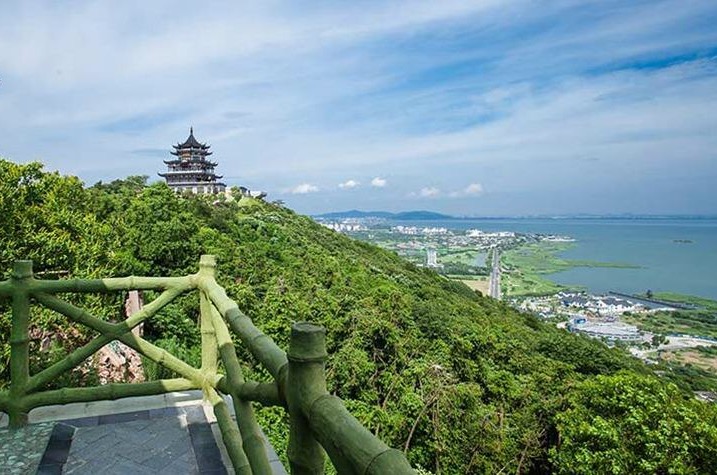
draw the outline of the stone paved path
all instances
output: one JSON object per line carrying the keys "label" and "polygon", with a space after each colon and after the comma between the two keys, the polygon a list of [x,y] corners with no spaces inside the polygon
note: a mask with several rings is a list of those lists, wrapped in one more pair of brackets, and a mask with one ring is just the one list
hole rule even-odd
{"label": "stone paved path", "polygon": [[201,405],[140,411],[67,420],[57,423],[54,428],[37,473],[42,474],[67,474],[77,475],[90,474],[115,475],[138,474],[193,474],[222,475],[227,473],[219,450]]}
{"label": "stone paved path", "polygon": [[63,473],[72,474],[94,473],[113,474],[181,474],[199,473],[187,428],[186,415],[176,417],[169,417],[77,428],[74,434],[67,461],[64,466]]}
{"label": "stone paved path", "polygon": [[[232,470],[220,438],[211,410],[206,412],[199,399],[196,404],[191,404],[119,413],[107,413],[72,419],[63,419],[52,422],[33,423],[19,430],[0,429],[0,473],[53,475],[68,474],[75,475],[176,474],[223,475]],[[269,445],[268,455],[274,474],[286,475],[286,471],[279,461],[275,451]],[[53,413],[58,415],[63,412],[59,406]]]}

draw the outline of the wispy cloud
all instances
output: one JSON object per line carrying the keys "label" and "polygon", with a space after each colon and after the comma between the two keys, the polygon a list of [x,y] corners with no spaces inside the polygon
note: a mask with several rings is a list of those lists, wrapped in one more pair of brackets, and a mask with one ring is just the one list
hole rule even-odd
{"label": "wispy cloud", "polygon": [[459,191],[454,191],[449,194],[449,196],[454,198],[472,196],[477,196],[481,195],[484,191],[483,186],[479,183],[471,183],[463,189]]}
{"label": "wispy cloud", "polygon": [[303,194],[314,193],[319,191],[319,187],[315,185],[307,183],[302,183],[288,190],[288,193],[295,194]]}
{"label": "wispy cloud", "polygon": [[361,184],[358,181],[351,179],[339,184],[338,187],[341,189],[352,189],[357,187]]}
{"label": "wispy cloud", "polygon": [[425,187],[420,190],[420,191],[418,195],[421,197],[426,198],[434,198],[440,195],[440,191],[438,188],[434,187]]}
{"label": "wispy cloud", "polygon": [[376,177],[371,180],[371,186],[380,188],[385,187],[388,183],[386,179],[380,177]]}

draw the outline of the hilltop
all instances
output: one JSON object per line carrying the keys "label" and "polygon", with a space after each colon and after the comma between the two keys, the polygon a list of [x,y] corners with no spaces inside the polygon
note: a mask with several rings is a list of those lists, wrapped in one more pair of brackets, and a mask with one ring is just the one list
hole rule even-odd
{"label": "hilltop", "polygon": [[[0,266],[7,270],[15,258],[32,258],[37,271],[59,272],[61,276],[180,275],[195,271],[199,254],[216,254],[220,282],[254,322],[284,348],[292,321],[309,320],[326,326],[330,358],[326,367],[330,388],[368,428],[395,447],[406,450],[411,463],[439,473],[596,473],[711,472],[717,459],[717,410],[695,400],[688,391],[655,376],[651,370],[620,350],[562,331],[372,245],[352,240],[288,209],[246,197],[232,201],[178,196],[164,184],[147,185],[143,176],[85,188],[78,179],[43,172],[39,164],[17,165],[0,160]],[[196,360],[200,334],[196,326],[196,297],[184,297],[158,314],[145,327],[145,335],[188,361]],[[33,343],[34,369],[51,363],[90,337],[52,313],[39,311],[34,316],[38,341]],[[278,411],[262,408],[257,417],[276,447],[283,447],[287,429]],[[85,296],[76,302],[107,319],[119,318],[122,302],[114,297]],[[0,316],[0,356],[5,364],[9,347],[9,304],[3,301]],[[263,377],[247,353],[239,347],[249,378]],[[94,375],[77,373],[55,385],[91,383]],[[40,352],[39,337],[54,334],[50,349]],[[0,385],[8,383],[7,365],[0,366]]]}

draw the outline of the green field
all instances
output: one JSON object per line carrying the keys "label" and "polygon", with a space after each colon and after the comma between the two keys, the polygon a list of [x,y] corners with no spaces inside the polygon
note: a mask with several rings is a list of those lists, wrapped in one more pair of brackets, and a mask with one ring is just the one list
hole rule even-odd
{"label": "green field", "polygon": [[[635,268],[636,266],[624,263],[617,263],[581,260],[572,260],[560,258],[557,254],[573,247],[573,243],[543,241],[536,243],[531,243],[503,252],[501,256],[501,263],[504,270],[501,285],[506,296],[534,295],[545,295],[554,293],[569,288],[553,282],[542,276],[576,267],[601,267],[624,268]],[[581,290],[578,286],[570,289]]]}
{"label": "green field", "polygon": [[701,308],[694,310],[687,310],[665,311],[647,314],[632,314],[623,316],[625,320],[636,325],[642,330],[664,334],[677,333],[698,336],[717,338],[717,301],[698,297],[674,293],[663,292],[652,295],[655,299],[679,303],[687,303],[696,305]]}
{"label": "green field", "polygon": [[439,251],[439,260],[443,263],[451,263],[462,264],[471,266],[475,266],[476,261],[481,254],[485,255],[485,252],[474,249],[447,249]]}
{"label": "green field", "polygon": [[670,292],[655,292],[652,297],[657,300],[668,302],[687,304],[691,304],[701,308],[701,309],[711,311],[717,311],[717,301],[705,298],[694,296]]}

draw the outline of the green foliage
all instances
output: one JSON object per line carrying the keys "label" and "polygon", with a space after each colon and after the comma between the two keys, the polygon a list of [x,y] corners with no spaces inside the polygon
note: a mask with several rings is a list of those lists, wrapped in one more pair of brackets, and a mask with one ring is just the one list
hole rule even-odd
{"label": "green foliage", "polygon": [[656,292],[653,297],[658,300],[676,303],[680,303],[692,305],[699,309],[717,311],[717,301],[710,299],[694,296],[668,292]]}
{"label": "green foliage", "polygon": [[627,316],[626,320],[637,325],[641,330],[668,335],[671,334],[682,334],[717,338],[717,313],[712,310],[708,311],[702,310],[680,310],[678,311],[659,311],[654,313],[644,314],[634,314]]}
{"label": "green foliage", "polygon": [[[195,368],[199,368],[201,364],[201,349],[198,345],[188,347],[182,344],[179,339],[172,337],[155,340],[154,344],[164,349],[174,356],[182,360]],[[142,359],[142,364],[145,372],[145,376],[148,381],[180,377],[165,367],[143,356]]]}
{"label": "green foliage", "polygon": [[688,398],[673,385],[667,385],[651,377],[644,377],[626,373],[610,376],[600,376],[579,384],[569,396],[566,410],[558,414],[556,420],[560,443],[549,451],[558,473],[573,474],[609,473],[614,474],[647,474],[664,473],[687,474],[714,473],[714,463],[717,458],[717,419],[713,410],[692,398]]}
{"label": "green foliage", "polygon": [[[146,185],[146,177],[133,177],[84,189],[77,179],[43,172],[38,164],[20,165],[0,161],[0,200],[6,213],[0,216],[0,265],[9,270],[13,258],[33,258],[36,270],[62,270],[67,277],[139,275],[168,276],[195,272],[200,253],[217,255],[219,282],[245,313],[283,348],[287,346],[291,322],[307,319],[327,327],[327,377],[330,391],[344,399],[348,408],[362,423],[392,446],[406,449],[410,462],[436,473],[473,473],[569,471],[576,466],[563,436],[559,446],[556,434],[570,429],[560,413],[584,405],[585,411],[598,410],[589,399],[580,399],[590,384],[603,384],[600,375],[640,378],[650,370],[622,352],[554,328],[434,273],[397,257],[394,253],[339,235],[283,207],[248,199],[233,201],[176,195],[164,184]],[[176,300],[145,324],[145,335],[188,363],[199,366],[199,330],[196,323],[198,305],[196,296],[187,295]],[[106,319],[122,318],[121,295],[109,296],[73,296],[73,302]],[[288,436],[284,417],[272,408],[258,411],[259,421],[275,447],[281,451]],[[0,385],[7,383],[9,318],[7,302],[0,302]],[[66,321],[54,314],[42,312],[33,315],[33,322],[42,332],[68,329]],[[693,402],[673,396],[654,401],[677,414],[697,410]],[[236,347],[249,378],[262,379],[266,374],[241,346]],[[707,457],[695,439],[686,444],[686,461]],[[87,341],[88,335],[81,332],[67,340],[67,349]],[[145,361],[150,378],[172,377]],[[585,416],[585,430],[600,430],[601,420]],[[43,353],[36,362],[38,368],[49,364],[56,356]],[[660,466],[658,455],[629,453]],[[651,379],[656,388],[674,394],[676,389]],[[714,417],[714,408],[703,407],[704,421]],[[693,432],[689,437],[705,436],[705,432]],[[668,433],[664,447],[672,447]],[[624,450],[642,450],[636,444]],[[147,292],[146,302],[157,296]],[[675,427],[686,420],[676,418]]]}

